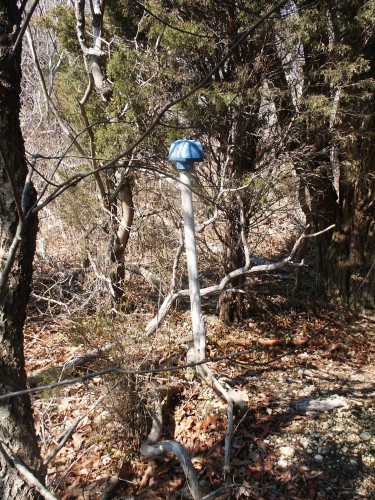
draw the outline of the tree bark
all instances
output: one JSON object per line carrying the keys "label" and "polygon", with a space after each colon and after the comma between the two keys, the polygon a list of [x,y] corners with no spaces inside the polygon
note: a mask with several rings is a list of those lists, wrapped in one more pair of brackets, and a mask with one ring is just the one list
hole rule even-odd
{"label": "tree bark", "polygon": [[375,309],[375,243],[374,239],[375,229],[375,204],[374,200],[375,192],[374,170],[375,152],[375,112],[367,120],[366,129],[361,137],[350,137],[346,139],[345,154],[340,183],[340,192],[336,224],[337,228],[326,246],[322,241],[325,264],[322,268],[322,278],[330,295],[338,297],[346,302],[354,301],[353,305],[359,309]]}
{"label": "tree bark", "polygon": [[[0,276],[2,280],[0,291],[0,392],[5,393],[26,388],[26,378],[23,345],[23,331],[32,275],[32,266],[37,228],[37,219],[34,215],[24,220],[24,215],[36,200],[36,194],[30,182],[27,183],[27,170],[24,147],[19,121],[21,68],[20,63],[20,50],[12,56],[11,52],[18,32],[21,20],[16,2],[12,0],[1,0],[0,5],[0,181]],[[11,399],[0,404],[0,497],[6,499],[34,499],[42,496],[20,477],[4,449],[9,448],[39,480],[43,477],[43,469],[38,448],[30,399],[26,396]]]}
{"label": "tree bark", "polygon": [[[223,265],[225,275],[239,268],[243,267],[245,260],[241,239],[241,231],[238,210],[233,210],[231,216],[227,217],[224,251],[224,260]],[[237,323],[243,321],[244,307],[243,293],[233,292],[229,289],[237,289],[243,287],[246,279],[244,275],[234,279],[229,283],[227,291],[220,294],[218,307],[220,320],[226,323]]]}
{"label": "tree bark", "polygon": [[[222,242],[224,248],[223,263],[224,273],[227,274],[245,265],[245,256],[241,234],[242,226],[248,227],[252,210],[254,210],[253,201],[249,192],[238,191],[237,196],[228,197],[226,211],[226,223]],[[228,142],[234,144],[231,161],[229,162],[227,175],[229,181],[233,182],[234,186],[239,187],[246,176],[254,170],[257,143],[255,137],[257,123],[256,118],[249,119],[241,115],[233,116],[233,122]],[[236,292],[226,291],[220,295],[218,307],[220,320],[226,323],[241,322],[244,316],[244,294]],[[240,288],[244,286],[246,279],[243,275],[231,281],[228,288]],[[240,212],[242,211],[244,220],[241,222]],[[253,111],[258,107],[252,103]],[[254,80],[254,86],[258,83]]]}
{"label": "tree bark", "polygon": [[[368,36],[358,14],[364,3],[358,2],[330,2],[320,4],[321,13],[328,21],[325,33],[316,33],[317,40],[326,44],[326,50],[320,53],[320,68],[354,64],[359,56],[369,61],[368,69],[355,74],[348,82],[343,76],[329,85],[322,85],[321,80],[311,79],[307,92],[318,95],[324,93],[331,103],[330,118],[311,120],[302,142],[309,143],[313,152],[307,181],[311,202],[315,230],[320,230],[334,223],[336,227],[333,233],[327,233],[317,240],[317,283],[319,292],[361,309],[375,309],[375,272],[374,268],[375,246],[374,238],[375,224],[374,183],[375,135],[375,101],[372,93],[366,94],[361,90],[369,80],[373,80],[375,73],[372,55],[375,49],[375,40],[373,32]],[[317,60],[311,44],[305,70],[306,77],[310,75]],[[343,56],[336,48],[337,42],[351,48]]]}
{"label": "tree bark", "polygon": [[[121,218],[118,223],[117,232],[114,227],[111,227],[111,246],[110,250],[111,264],[110,279],[115,301],[120,302],[124,293],[125,265],[125,252],[134,218],[134,213],[133,196],[130,178],[126,178],[121,182],[121,186],[118,193],[118,199],[121,205]],[[111,212],[115,211],[117,215],[118,208],[116,203],[112,203],[110,207]],[[118,217],[113,217],[116,221]]]}

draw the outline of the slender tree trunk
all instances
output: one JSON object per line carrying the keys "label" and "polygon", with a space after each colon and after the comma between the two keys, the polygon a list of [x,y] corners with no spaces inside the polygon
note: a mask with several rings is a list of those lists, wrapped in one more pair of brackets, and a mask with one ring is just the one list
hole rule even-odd
{"label": "slender tree trunk", "polygon": [[[117,217],[113,217],[116,220],[117,232],[114,226],[111,233],[111,246],[110,250],[111,262],[110,281],[115,301],[119,301],[123,298],[124,289],[123,289],[125,274],[125,252],[134,218],[134,211],[132,189],[131,182],[128,178],[123,181],[118,195],[118,199],[121,205],[121,219],[117,223]],[[117,204],[113,204],[111,208],[117,210]]]}
{"label": "slender tree trunk", "polygon": [[[224,260],[223,264],[224,270],[224,274],[228,274],[234,270],[244,266],[245,259],[241,239],[241,228],[239,222],[239,215],[237,210],[233,210],[231,216],[227,217],[224,253]],[[220,320],[226,323],[234,323],[243,321],[244,309],[243,293],[233,292],[229,289],[240,288],[245,284],[245,277],[240,277],[231,281],[228,287],[229,291],[221,293],[219,299],[219,316]]]}
{"label": "slender tree trunk", "polygon": [[[0,191],[0,382],[0,393],[24,389],[26,385],[26,378],[23,348],[23,330],[32,274],[32,262],[34,253],[37,228],[37,219],[33,216],[26,221],[22,222],[22,212],[33,204],[36,194],[31,184],[24,190],[27,174],[24,146],[19,123],[20,99],[20,53],[10,57],[11,50],[17,36],[20,18],[15,0],[1,0],[0,5]],[[41,496],[21,479],[6,453],[6,447],[21,459],[30,471],[40,479],[44,475],[33,423],[33,416],[29,397],[24,396],[0,402],[0,498],[9,499],[28,499],[37,498]]]}
{"label": "slender tree trunk", "polygon": [[[253,207],[248,192],[243,191],[234,196],[228,198],[225,232],[223,238],[224,255],[223,262],[224,273],[226,274],[245,265],[245,257],[241,235],[241,218],[240,214],[242,209],[244,219],[243,224],[248,227]],[[239,186],[244,177],[253,171],[256,155],[256,145],[255,132],[257,125],[256,119],[250,119],[240,114],[234,118],[228,142],[234,144],[232,158],[227,171],[228,180],[235,186]],[[218,307],[220,320],[227,323],[243,321],[245,307],[244,300],[244,294],[236,292],[226,291],[220,295]],[[246,280],[243,276],[231,281],[228,288],[242,288]]]}

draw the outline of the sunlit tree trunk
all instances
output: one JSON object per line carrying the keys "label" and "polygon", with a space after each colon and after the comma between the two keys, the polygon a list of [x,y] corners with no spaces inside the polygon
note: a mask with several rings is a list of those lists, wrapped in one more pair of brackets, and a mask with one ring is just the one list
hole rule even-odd
{"label": "sunlit tree trunk", "polygon": [[122,183],[118,195],[118,206],[115,202],[111,207],[111,211],[120,209],[121,213],[120,217],[116,217],[116,225],[111,230],[110,238],[111,244],[109,252],[111,259],[111,265],[110,278],[113,296],[116,301],[120,301],[123,296],[124,292],[125,266],[125,252],[134,218],[134,211],[132,190],[131,181],[127,177]]}

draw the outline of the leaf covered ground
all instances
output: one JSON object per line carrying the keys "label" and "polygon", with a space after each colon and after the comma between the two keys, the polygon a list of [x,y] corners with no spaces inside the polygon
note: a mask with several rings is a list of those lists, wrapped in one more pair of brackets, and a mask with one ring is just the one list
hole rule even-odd
{"label": "leaf covered ground", "polygon": [[[235,412],[229,469],[224,472],[224,442],[227,429],[227,405],[220,397],[196,378],[191,369],[149,375],[126,377],[115,374],[37,394],[33,398],[35,420],[44,458],[48,461],[48,487],[63,499],[135,498],[144,499],[189,498],[185,477],[177,460],[172,456],[148,460],[139,456],[139,448],[150,429],[150,394],[154,387],[170,387],[170,395],[164,399],[163,439],[175,439],[186,447],[198,472],[202,488],[206,494],[217,492],[209,498],[234,499],[335,499],[375,497],[375,385],[374,352],[375,321],[370,317],[359,315],[349,309],[340,309],[312,299],[291,300],[287,292],[287,273],[253,280],[247,296],[247,318],[242,324],[229,326],[219,322],[210,303],[204,304],[208,335],[208,357],[213,358],[236,352],[248,352],[211,364],[212,369],[240,392],[247,406]],[[37,303],[31,306],[25,335],[27,365],[32,384],[41,385],[115,365],[133,369],[156,368],[184,363],[190,334],[189,313],[181,303],[154,336],[145,338],[141,332],[142,316],[149,317],[140,308],[105,322],[94,313],[89,317],[67,317],[64,311],[38,310]],[[99,354],[82,367],[70,368],[68,362],[90,349]],[[65,442],[55,457],[50,455],[65,438]],[[270,293],[270,279],[274,285]]]}

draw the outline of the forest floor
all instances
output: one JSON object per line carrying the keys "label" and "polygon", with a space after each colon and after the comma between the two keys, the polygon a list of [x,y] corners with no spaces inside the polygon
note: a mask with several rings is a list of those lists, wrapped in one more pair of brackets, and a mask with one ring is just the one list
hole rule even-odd
{"label": "forest floor", "polygon": [[[247,318],[243,323],[229,326],[221,323],[213,313],[212,301],[203,304],[208,334],[208,357],[212,358],[235,352],[249,352],[210,364],[213,370],[226,378],[246,402],[246,407],[235,411],[229,468],[224,472],[224,445],[227,428],[227,405],[223,399],[197,379],[191,370],[166,372],[155,375],[125,377],[114,374],[35,394],[33,400],[35,420],[44,459],[48,462],[48,487],[61,499],[170,499],[189,498],[185,478],[177,459],[171,456],[149,460],[139,456],[139,448],[150,429],[150,394],[154,386],[171,387],[171,396],[164,400],[163,439],[175,439],[186,447],[198,472],[202,490],[212,498],[229,499],[338,499],[375,498],[375,322],[373,318],[359,315],[348,309],[339,309],[307,296],[296,301],[289,298],[290,271],[271,276],[265,275],[249,283]],[[36,301],[31,307],[25,333],[27,366],[32,384],[41,385],[115,365],[131,368],[155,368],[185,363],[190,326],[186,304],[181,303],[152,338],[142,337],[140,324],[151,315],[139,307],[121,317],[107,321],[67,315],[65,310],[38,309]],[[99,353],[95,362],[74,370],[68,367],[69,361],[90,349]],[[48,457],[59,444],[64,444],[54,457]]]}

